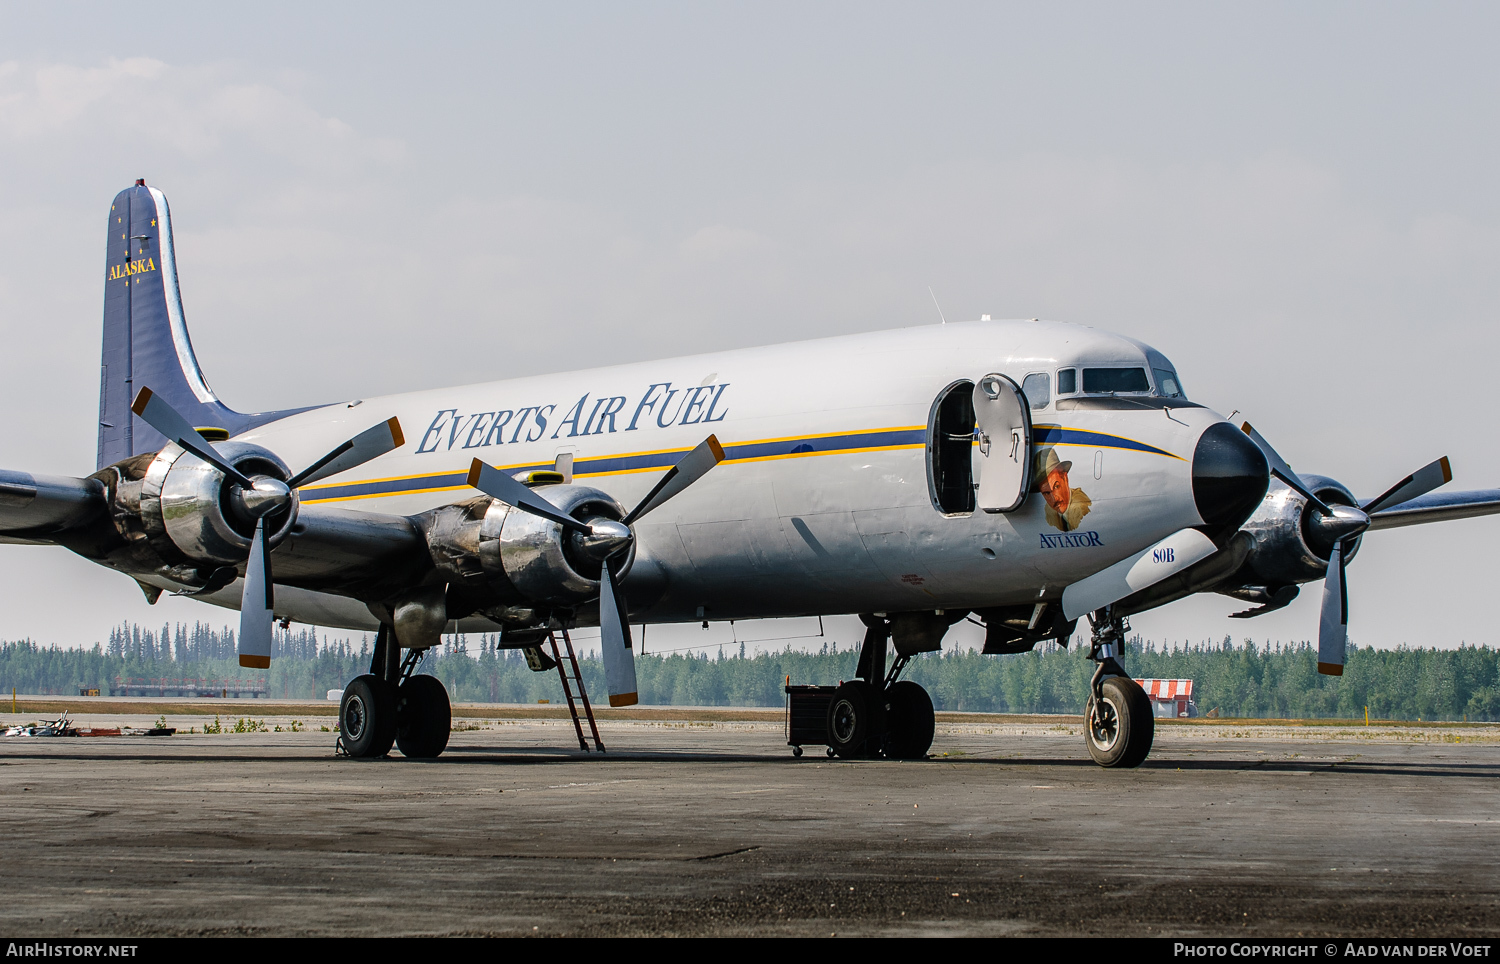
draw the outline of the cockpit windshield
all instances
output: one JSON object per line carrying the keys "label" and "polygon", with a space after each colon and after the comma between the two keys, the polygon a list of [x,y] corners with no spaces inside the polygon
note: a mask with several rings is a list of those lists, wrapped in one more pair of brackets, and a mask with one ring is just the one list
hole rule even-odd
{"label": "cockpit windshield", "polygon": [[1082,372],[1083,392],[1089,394],[1147,393],[1151,390],[1144,368],[1084,368]]}
{"label": "cockpit windshield", "polygon": [[[1086,395],[1152,395],[1186,400],[1186,395],[1173,365],[1158,353],[1151,352],[1148,361],[1149,368],[1121,365],[1106,367],[1061,368],[1057,372],[1057,396]],[[1032,397],[1030,380],[1033,376],[1028,376],[1027,395]]]}

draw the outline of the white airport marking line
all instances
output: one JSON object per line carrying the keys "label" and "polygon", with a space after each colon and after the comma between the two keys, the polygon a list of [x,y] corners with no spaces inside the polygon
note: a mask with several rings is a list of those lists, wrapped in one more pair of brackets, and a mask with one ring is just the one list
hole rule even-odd
{"label": "white airport marking line", "polygon": [[546,787],[521,787],[513,788],[508,792],[518,792],[565,789],[595,787],[640,782],[640,779],[620,779],[620,780],[585,782],[579,782],[544,786]]}

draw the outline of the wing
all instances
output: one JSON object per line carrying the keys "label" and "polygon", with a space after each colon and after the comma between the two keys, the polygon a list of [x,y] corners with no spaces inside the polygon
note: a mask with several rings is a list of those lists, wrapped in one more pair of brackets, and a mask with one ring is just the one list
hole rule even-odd
{"label": "wing", "polygon": [[[376,591],[386,582],[419,579],[431,567],[422,533],[409,517],[314,505],[301,508],[290,536],[274,552],[278,582],[313,589],[364,595],[364,590]],[[109,556],[122,542],[111,516],[110,489],[101,479],[45,476],[0,468],[0,543],[67,546],[98,562]],[[148,574],[156,567],[140,566],[141,575]]]}
{"label": "wing", "polygon": [[380,589],[386,582],[403,587],[419,580],[432,568],[425,541],[419,528],[409,517],[316,505],[301,507],[291,536],[273,551],[276,583],[367,598],[383,594]]}
{"label": "wing", "polygon": [[86,525],[106,513],[107,505],[104,484],[96,479],[55,476],[38,476],[23,472],[0,469],[0,543],[48,544],[54,541],[52,537],[70,529]]}
{"label": "wing", "polygon": [[1370,529],[1375,530],[1468,518],[1500,513],[1500,489],[1454,492],[1434,492],[1406,502],[1394,508],[1376,512],[1371,517]]}

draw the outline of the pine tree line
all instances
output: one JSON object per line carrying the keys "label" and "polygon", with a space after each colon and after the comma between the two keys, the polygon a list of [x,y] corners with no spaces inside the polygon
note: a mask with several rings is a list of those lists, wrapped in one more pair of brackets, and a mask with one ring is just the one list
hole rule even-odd
{"label": "pine tree line", "polygon": [[[125,623],[111,629],[104,651],[111,657],[123,658],[128,656],[143,661],[174,661],[179,663],[233,659],[237,658],[235,631],[227,625],[218,630],[206,623],[196,621],[190,629],[185,623],[164,624],[159,632],[142,628],[139,624]],[[272,655],[298,659],[315,658],[318,648],[316,627],[296,630],[277,630],[273,632]]]}
{"label": "pine tree line", "polygon": [[[1134,637],[1124,664],[1137,677],[1194,679],[1194,697],[1202,712],[1217,708],[1223,716],[1258,718],[1362,718],[1365,708],[1379,719],[1500,721],[1500,650],[1489,647],[1375,649],[1351,647],[1344,677],[1323,677],[1316,672],[1316,649],[1306,642],[1291,645],[1218,642],[1165,646]],[[117,679],[241,679],[262,675],[269,698],[319,698],[369,670],[372,638],[332,638],[314,628],[276,631],[271,670],[242,670],[234,655],[234,630],[197,624],[149,630],[125,623],[111,631],[108,642],[82,650],[40,645],[31,640],[0,643],[0,686],[28,694],[74,694],[87,687],[109,694]],[[1086,659],[1087,646],[1068,649],[1048,646],[1029,653],[996,657],[965,650],[926,654],[913,659],[904,675],[927,688],[939,710],[1027,713],[1079,713],[1086,699],[1093,664]],[[636,659],[641,702],[656,705],[780,706],[785,682],[831,684],[854,676],[858,646],[825,643],[821,650],[739,653],[642,655]],[[532,673],[520,652],[498,648],[496,635],[450,636],[418,668],[443,680],[455,702],[531,703],[563,698],[556,672]],[[603,667],[597,659],[582,659],[580,668],[590,694],[603,698]]]}

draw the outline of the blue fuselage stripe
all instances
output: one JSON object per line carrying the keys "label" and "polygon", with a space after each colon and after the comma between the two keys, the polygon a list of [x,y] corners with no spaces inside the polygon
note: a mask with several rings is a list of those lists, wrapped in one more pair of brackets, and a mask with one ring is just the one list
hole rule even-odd
{"label": "blue fuselage stripe", "polygon": [[1159,448],[1134,440],[1117,436],[1068,428],[1049,426],[1037,426],[1034,430],[1034,443],[1038,445],[1064,444],[1133,450],[1172,457],[1177,457]]}
{"label": "blue fuselage stripe", "polygon": [[[826,453],[922,446],[926,440],[926,429],[914,428],[761,441],[723,446],[727,462],[750,461]],[[308,488],[302,492],[305,502],[334,501],[459,488],[466,485],[467,471],[453,471],[424,476],[347,483]],[[664,469],[676,464],[688,450],[684,449],[577,460],[574,473],[579,476],[598,475]],[[1036,444],[1071,444],[1121,448],[1163,455],[1171,455],[1160,449],[1126,438],[1058,427],[1038,426],[1034,432]],[[551,463],[510,466],[507,471],[517,472],[552,469]]]}
{"label": "blue fuselage stripe", "polygon": [[[725,446],[726,461],[758,459],[787,455],[924,445],[927,432],[923,429],[902,430],[777,440]],[[681,456],[674,453],[672,459],[673,463]]]}

